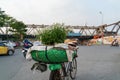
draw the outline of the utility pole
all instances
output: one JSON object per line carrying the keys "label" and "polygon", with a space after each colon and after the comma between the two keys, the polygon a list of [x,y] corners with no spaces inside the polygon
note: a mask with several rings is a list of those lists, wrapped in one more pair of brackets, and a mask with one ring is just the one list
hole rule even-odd
{"label": "utility pole", "polygon": [[103,26],[103,16],[104,18],[102,11],[98,12],[101,14],[101,23]]}

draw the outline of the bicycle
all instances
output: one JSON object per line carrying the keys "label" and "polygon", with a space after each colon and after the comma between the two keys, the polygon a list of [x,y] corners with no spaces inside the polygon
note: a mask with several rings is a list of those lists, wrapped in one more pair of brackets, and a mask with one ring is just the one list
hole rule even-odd
{"label": "bicycle", "polygon": [[[36,61],[38,62],[34,64],[31,69],[32,71],[35,67],[36,70],[39,70],[43,72],[47,70],[47,64],[49,64],[49,68],[51,72],[50,71],[49,80],[75,80],[77,71],[77,60],[76,59],[77,55],[77,51],[78,47],[75,51],[74,49],[74,53],[72,55],[73,59],[72,57],[72,61],[60,62],[53,62],[49,63],[40,61]],[[35,54],[37,52],[34,52],[34,57],[35,56],[38,56],[38,54]],[[46,54],[46,59],[48,57]]]}

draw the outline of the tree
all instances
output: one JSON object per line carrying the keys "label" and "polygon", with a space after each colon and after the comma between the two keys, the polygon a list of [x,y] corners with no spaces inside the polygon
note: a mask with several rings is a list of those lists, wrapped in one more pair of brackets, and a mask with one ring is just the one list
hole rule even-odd
{"label": "tree", "polygon": [[16,21],[13,20],[10,25],[10,26],[13,28],[8,30],[12,32],[15,34],[21,39],[23,39],[23,35],[25,35],[27,30],[26,27],[27,27],[22,21],[18,21],[14,20]]}
{"label": "tree", "polygon": [[8,36],[8,27],[11,27],[9,26],[13,19],[13,18],[6,14],[4,10],[3,12],[0,7],[0,28],[0,29],[3,34],[4,34],[4,32],[1,28],[4,27],[6,27],[6,33]]}
{"label": "tree", "polygon": [[1,10],[1,7],[0,9],[0,27],[3,27],[4,23],[4,17],[6,16],[4,12],[4,11]]}
{"label": "tree", "polygon": [[5,15],[5,11],[2,11],[0,7],[0,27],[4,27],[2,26],[7,27],[8,27],[11,22],[13,19],[13,18],[6,14]]}
{"label": "tree", "polygon": [[[0,27],[6,27],[6,33],[7,35],[9,30],[10,31],[16,35],[19,36],[21,36],[21,37],[17,37],[22,39],[22,34],[23,36],[27,30],[26,27],[27,27],[22,21],[18,21],[12,17],[6,14],[4,10],[3,12],[0,7]],[[1,28],[0,29],[3,33],[4,33]],[[10,27],[10,29],[7,28]]]}

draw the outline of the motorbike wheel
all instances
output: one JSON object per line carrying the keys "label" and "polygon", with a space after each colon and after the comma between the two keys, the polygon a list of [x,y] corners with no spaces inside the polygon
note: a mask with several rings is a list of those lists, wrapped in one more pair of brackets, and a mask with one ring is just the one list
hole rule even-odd
{"label": "motorbike wheel", "polygon": [[116,44],[117,47],[119,47],[119,44]]}
{"label": "motorbike wheel", "polygon": [[26,59],[26,52],[23,52],[23,55]]}

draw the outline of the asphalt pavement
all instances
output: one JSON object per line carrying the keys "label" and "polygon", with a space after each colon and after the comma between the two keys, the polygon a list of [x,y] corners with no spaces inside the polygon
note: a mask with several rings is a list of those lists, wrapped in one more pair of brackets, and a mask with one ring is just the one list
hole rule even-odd
{"label": "asphalt pavement", "polygon": [[[77,60],[78,66],[76,80],[120,80],[120,47],[112,47],[108,45],[94,45],[92,46],[80,46],[78,52],[78,56]],[[49,80],[49,75],[50,71],[48,69],[47,71],[42,73],[43,72],[37,71],[31,71],[30,69],[34,62],[35,61],[26,61],[23,56],[21,52],[21,49],[16,49],[15,54],[12,56],[0,56],[0,80]]]}

